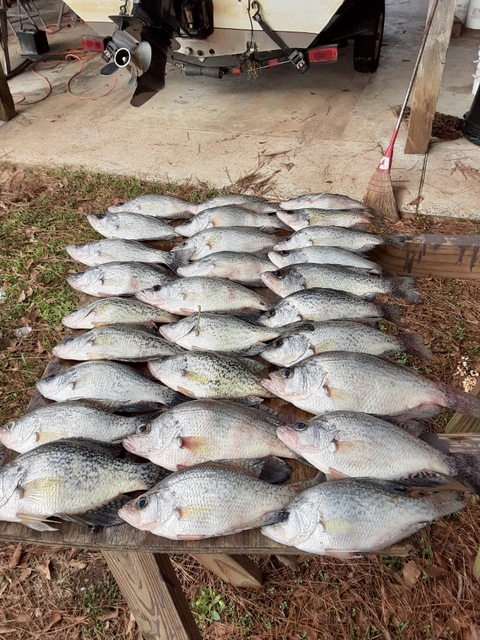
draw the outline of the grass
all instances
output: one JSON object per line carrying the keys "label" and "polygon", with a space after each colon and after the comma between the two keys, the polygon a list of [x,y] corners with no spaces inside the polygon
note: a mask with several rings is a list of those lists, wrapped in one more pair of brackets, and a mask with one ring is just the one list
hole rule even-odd
{"label": "grass", "polygon": [[[435,523],[414,538],[411,558],[383,557],[347,561],[298,555],[296,572],[273,556],[255,558],[267,578],[263,590],[245,590],[221,581],[188,556],[175,556],[172,561],[205,640],[229,639],[333,640],[372,639],[401,640],[447,639],[474,640],[480,636],[479,586],[471,571],[480,540],[479,527],[480,512],[477,506]],[[192,201],[216,195],[219,191],[199,184],[150,183],[146,181],[67,169],[47,170],[0,164],[0,287],[5,296],[0,305],[0,424],[21,414],[27,408],[35,383],[45,368],[51,348],[63,335],[60,318],[76,306],[78,297],[66,284],[65,275],[80,268],[63,251],[67,244],[93,239],[96,235],[86,222],[87,213],[104,211],[111,204],[144,193],[169,193]],[[0,640],[140,640],[139,631],[100,553],[63,548],[54,550],[37,546],[4,544],[0,550]],[[450,280],[445,283],[429,279],[418,282],[425,303],[407,311],[405,323],[431,343],[436,359],[428,364],[402,354],[399,360],[436,380],[451,381],[461,388],[471,370],[480,370],[478,327],[480,323],[480,288],[473,282]],[[436,220],[419,218],[409,223],[413,232],[443,232]],[[444,232],[475,233],[469,223],[453,222]],[[407,563],[414,562],[420,577],[413,583],[406,581]],[[450,413],[428,422],[431,429],[442,429]],[[24,338],[14,338],[14,329],[29,325],[33,331]],[[392,330],[391,323],[384,323],[385,330]]]}

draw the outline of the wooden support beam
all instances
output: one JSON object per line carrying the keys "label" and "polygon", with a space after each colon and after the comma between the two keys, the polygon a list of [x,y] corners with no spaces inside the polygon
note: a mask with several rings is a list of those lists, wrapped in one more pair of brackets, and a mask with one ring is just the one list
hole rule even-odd
{"label": "wooden support beam", "polygon": [[167,555],[142,553],[131,551],[120,552],[102,551],[103,555],[142,633],[144,640],[201,640],[201,636],[170,561]]}
{"label": "wooden support beam", "polygon": [[192,554],[192,557],[196,559],[200,564],[214,573],[220,578],[229,582],[235,586],[249,588],[260,588],[263,584],[263,575],[259,568],[248,556],[242,555],[210,554]]}
{"label": "wooden support beam", "polygon": [[8,121],[15,117],[16,113],[15,107],[11,93],[8,84],[7,79],[0,61],[0,121]]}
{"label": "wooden support beam", "polygon": [[414,87],[405,150],[405,154],[426,154],[430,140],[433,120],[436,110],[441,84],[446,55],[452,30],[456,0],[442,0],[438,5],[434,16]]}

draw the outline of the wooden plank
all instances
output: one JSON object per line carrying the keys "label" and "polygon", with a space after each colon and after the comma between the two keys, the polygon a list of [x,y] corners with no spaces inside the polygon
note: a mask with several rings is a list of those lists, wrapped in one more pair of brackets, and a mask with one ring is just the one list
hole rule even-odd
{"label": "wooden plank", "polygon": [[480,280],[480,263],[479,259],[480,241],[480,235],[455,235],[433,234],[421,234],[408,238],[404,246],[398,246],[390,244],[376,247],[369,255],[383,267],[399,275],[408,275],[416,277],[433,277],[449,279],[456,278],[471,280]]}
{"label": "wooden plank", "polygon": [[142,633],[144,640],[157,640],[165,638],[169,640],[201,640],[201,636],[168,556],[140,553],[132,551],[126,552],[103,551],[103,555]]}
{"label": "wooden plank", "polygon": [[7,79],[0,60],[0,121],[8,121],[15,117],[16,113],[14,102],[8,84]]}
{"label": "wooden plank", "polygon": [[200,564],[214,573],[219,577],[238,587],[253,588],[260,588],[263,584],[263,574],[259,568],[248,556],[242,555],[212,554],[191,554]]}
{"label": "wooden plank", "polygon": [[452,30],[456,0],[442,0],[437,7],[418,72],[417,78],[414,86],[405,149],[405,154],[423,154],[427,152],[442,79],[446,55]]}

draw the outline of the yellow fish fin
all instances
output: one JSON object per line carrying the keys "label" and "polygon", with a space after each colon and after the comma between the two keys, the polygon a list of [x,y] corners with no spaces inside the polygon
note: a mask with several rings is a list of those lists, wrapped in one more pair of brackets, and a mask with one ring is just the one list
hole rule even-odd
{"label": "yellow fish fin", "polygon": [[44,517],[31,514],[21,513],[17,513],[17,517],[20,522],[24,525],[32,529],[39,531],[56,531],[57,529],[44,522]]}
{"label": "yellow fish fin", "polygon": [[347,520],[339,518],[321,521],[326,533],[331,534],[339,534],[348,533],[352,528],[352,523]]}
{"label": "yellow fish fin", "polygon": [[345,389],[337,388],[326,385],[325,390],[328,396],[332,401],[337,402],[347,402],[351,403],[352,401],[356,401],[357,399],[356,395],[350,393]]}
{"label": "yellow fish fin", "polygon": [[213,507],[212,505],[193,504],[186,506],[177,508],[177,512],[179,520],[194,520],[212,511]]}
{"label": "yellow fish fin", "polygon": [[197,383],[201,384],[205,384],[209,382],[209,378],[207,375],[203,374],[193,371],[188,371],[188,370],[184,372],[183,377],[184,377]]}
{"label": "yellow fish fin", "polygon": [[181,448],[187,449],[191,451],[198,451],[204,449],[208,444],[208,439],[198,436],[187,436],[181,438]]}
{"label": "yellow fish fin", "polygon": [[68,438],[68,434],[59,432],[38,432],[36,439],[39,444],[42,444],[58,440],[64,438]]}
{"label": "yellow fish fin", "polygon": [[45,500],[45,496],[50,496],[58,491],[60,487],[64,484],[64,479],[57,477],[43,477],[31,481],[21,487],[22,491],[22,499],[29,503],[40,503]]}

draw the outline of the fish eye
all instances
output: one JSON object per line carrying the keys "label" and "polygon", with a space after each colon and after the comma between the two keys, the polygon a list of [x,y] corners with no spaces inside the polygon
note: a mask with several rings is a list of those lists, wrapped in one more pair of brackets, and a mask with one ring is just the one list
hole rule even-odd
{"label": "fish eye", "polygon": [[64,344],[67,344],[73,341],[74,340],[73,336],[68,336],[64,338]]}
{"label": "fish eye", "polygon": [[274,276],[279,279],[281,280],[282,279],[285,277],[285,272],[282,271],[282,270],[278,270],[274,272]]}
{"label": "fish eye", "polygon": [[292,427],[290,427],[296,431],[303,431],[307,429],[308,425],[304,422],[300,422],[296,422]]}
{"label": "fish eye", "polygon": [[113,206],[121,206],[125,205],[125,202],[118,202]]}
{"label": "fish eye", "polygon": [[292,377],[294,373],[294,369],[290,368],[286,368],[282,371],[282,375],[287,379]]}
{"label": "fish eye", "polygon": [[153,291],[160,291],[161,287],[161,285],[154,285],[152,288]]}
{"label": "fish eye", "polygon": [[98,220],[101,220],[105,218],[106,217],[105,214],[97,214],[96,217]]}
{"label": "fish eye", "polygon": [[283,250],[279,252],[281,256],[285,256],[283,257],[289,256],[291,252],[289,251],[291,250]]}
{"label": "fish eye", "polygon": [[53,380],[53,379],[57,377],[56,376],[55,374],[51,375],[43,379],[45,381],[49,382]]}
{"label": "fish eye", "polygon": [[147,507],[148,503],[149,502],[147,497],[140,497],[137,502],[137,505],[139,509],[144,509]]}
{"label": "fish eye", "polygon": [[283,338],[280,338],[276,340],[272,343],[272,345],[274,348],[278,348],[282,346],[284,343],[284,342]]}
{"label": "fish eye", "polygon": [[15,421],[9,421],[6,425],[7,432],[8,431],[10,431],[14,429],[15,425]]}
{"label": "fish eye", "polygon": [[276,313],[275,309],[270,309],[265,312],[265,317],[270,318],[274,317]]}
{"label": "fish eye", "polygon": [[151,430],[151,423],[143,423],[145,424],[141,424],[137,429],[137,434],[146,434],[150,432]]}

